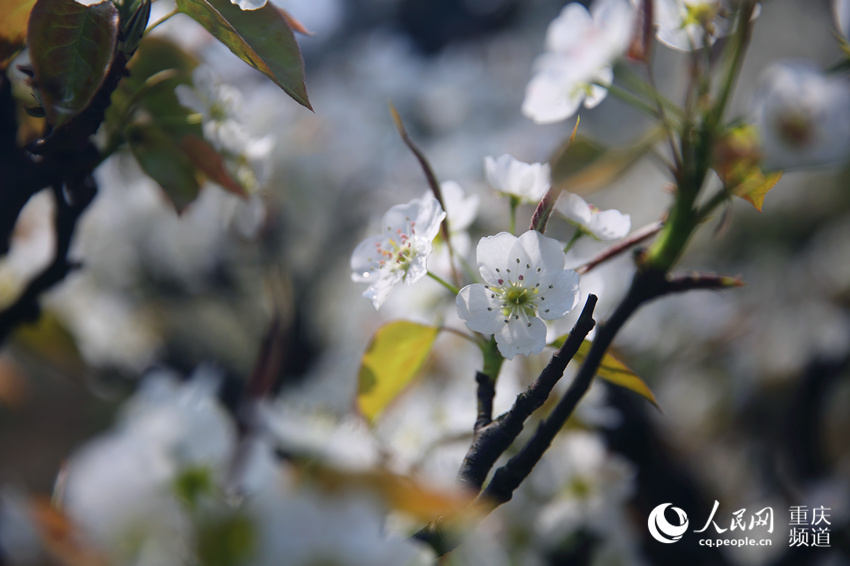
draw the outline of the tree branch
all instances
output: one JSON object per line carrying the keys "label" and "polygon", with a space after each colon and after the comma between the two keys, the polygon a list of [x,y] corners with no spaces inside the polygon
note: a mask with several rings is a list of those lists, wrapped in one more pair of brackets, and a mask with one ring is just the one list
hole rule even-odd
{"label": "tree branch", "polygon": [[[519,395],[510,410],[485,426],[476,429],[472,444],[461,466],[458,476],[460,482],[466,487],[479,492],[486,478],[496,461],[510,446],[523,430],[525,422],[532,413],[545,403],[555,385],[563,375],[565,368],[575,355],[588,333],[593,329],[595,322],[592,317],[597,301],[597,296],[590,294],[580,316],[566,341],[552,357],[549,363],[532,385]],[[479,421],[481,416],[479,404]],[[490,401],[492,411],[492,399]]]}

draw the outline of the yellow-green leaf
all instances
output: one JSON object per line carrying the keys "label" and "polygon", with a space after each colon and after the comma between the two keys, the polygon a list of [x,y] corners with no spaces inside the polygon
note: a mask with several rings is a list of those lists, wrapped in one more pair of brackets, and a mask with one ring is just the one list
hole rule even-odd
{"label": "yellow-green leaf", "polygon": [[383,326],[375,333],[361,361],[357,401],[358,409],[369,422],[374,422],[380,413],[410,384],[421,368],[438,334],[438,328],[407,321],[394,321]]}
{"label": "yellow-green leaf", "polygon": [[729,192],[751,203],[757,210],[761,212],[765,197],[781,178],[783,172],[777,171],[766,173],[761,167],[761,153],[758,132],[754,125],[747,124],[730,128],[717,142],[713,150],[713,167]]}
{"label": "yellow-green leaf", "polygon": [[36,0],[5,0],[0,2],[0,69],[4,68],[7,60],[25,45],[28,19]]}
{"label": "yellow-green leaf", "polygon": [[[605,380],[639,394],[660,409],[656,399],[648,386],[636,373],[611,354],[605,353],[596,375]],[[585,339],[572,360],[580,364],[584,361],[592,345],[591,341]],[[569,335],[567,334],[560,337],[549,345],[559,348]]]}
{"label": "yellow-green leaf", "polygon": [[754,170],[746,179],[732,190],[733,194],[738,196],[749,202],[761,213],[764,200],[767,194],[778,182],[782,176],[782,171],[766,174],[759,170]]}

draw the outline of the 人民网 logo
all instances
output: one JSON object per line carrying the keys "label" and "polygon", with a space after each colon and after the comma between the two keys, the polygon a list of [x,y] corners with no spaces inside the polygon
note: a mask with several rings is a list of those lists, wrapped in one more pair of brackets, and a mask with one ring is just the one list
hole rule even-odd
{"label": "\u4eba\u6c11\u7f51 logo", "polygon": [[650,533],[653,538],[660,542],[669,544],[678,541],[686,531],[689,523],[687,515],[682,509],[675,507],[670,508],[678,515],[679,525],[672,525],[666,518],[664,512],[667,508],[671,506],[671,503],[664,503],[654,508],[650,514],[648,520],[648,528]]}

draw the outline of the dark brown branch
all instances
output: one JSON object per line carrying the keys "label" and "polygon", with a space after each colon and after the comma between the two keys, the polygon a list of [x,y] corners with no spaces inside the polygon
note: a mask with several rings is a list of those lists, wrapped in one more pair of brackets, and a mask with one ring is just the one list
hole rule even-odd
{"label": "dark brown branch", "polygon": [[58,183],[53,186],[54,197],[56,202],[55,224],[55,239],[56,251],[52,262],[37,276],[31,281],[16,301],[0,313],[0,344],[3,343],[13,329],[22,323],[36,320],[40,314],[39,296],[64,279],[77,265],[68,259],[68,253],[79,218],[95,196],[97,189],[93,176],[89,175],[82,178],[72,179],[64,187]]}
{"label": "dark brown branch", "polygon": [[[434,196],[440,205],[443,211],[447,211],[443,198],[440,184],[430,164],[425,155],[409,136],[404,126],[400,116],[394,106],[390,103],[390,111],[400,136],[404,142],[414,155],[419,163],[426,178],[428,184]],[[449,260],[453,281],[459,286],[459,279],[456,271],[450,237],[449,222],[447,216],[441,224],[440,230],[449,252]]]}
{"label": "dark brown branch", "polygon": [[487,375],[479,371],[480,372],[476,372],[477,392],[477,417],[474,426],[474,432],[477,433],[492,422],[493,402],[495,395],[495,390],[494,381]]}
{"label": "dark brown branch", "polygon": [[619,330],[622,326],[642,304],[664,293],[666,289],[666,279],[664,274],[656,271],[642,271],[636,274],[628,293],[608,321],[601,325],[585,360],[579,371],[564,396],[558,403],[548,418],[541,422],[531,439],[503,466],[496,471],[493,478],[478,499],[493,508],[510,500],[515,491],[541,458],[589,388],[605,353]]}
{"label": "dark brown branch", "polygon": [[120,51],[116,51],[107,76],[89,106],[61,127],[54,130],[45,138],[34,143],[25,149],[18,146],[16,108],[8,79],[0,78],[0,255],[8,250],[12,233],[19,215],[31,196],[48,186],[53,187],[56,204],[55,228],[56,248],[54,259],[42,272],[31,281],[17,300],[0,313],[0,345],[18,324],[37,319],[40,312],[38,297],[62,280],[75,266],[67,256],[79,218],[95,196],[97,189],[92,173],[102,160],[101,154],[89,140],[103,121],[114,90],[125,75],[127,59]]}
{"label": "dark brown branch", "polygon": [[552,357],[549,363],[532,385],[519,395],[511,409],[486,426],[476,429],[473,441],[461,466],[458,476],[461,483],[476,493],[479,492],[486,478],[496,461],[510,446],[523,430],[525,422],[531,414],[544,404],[556,384],[563,375],[566,367],[575,355],[588,333],[593,329],[595,322],[592,317],[597,301],[597,296],[590,294],[580,316],[567,339],[561,347]]}

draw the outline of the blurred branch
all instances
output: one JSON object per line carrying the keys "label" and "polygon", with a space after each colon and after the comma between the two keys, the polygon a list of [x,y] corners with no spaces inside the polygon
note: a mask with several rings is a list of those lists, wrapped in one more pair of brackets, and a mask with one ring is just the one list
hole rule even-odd
{"label": "blurred branch", "polygon": [[122,78],[127,74],[125,56],[116,50],[107,76],[89,106],[61,127],[51,131],[43,138],[23,149],[17,142],[18,125],[16,116],[17,106],[11,91],[11,84],[8,78],[0,76],[0,254],[5,254],[9,249],[11,237],[21,211],[32,196],[45,187],[52,186],[56,203],[55,229],[56,251],[52,262],[28,284],[21,296],[11,305],[0,313],[0,345],[4,342],[13,329],[19,324],[37,319],[40,313],[39,296],[62,280],[75,266],[67,257],[77,222],[96,194],[97,187],[91,173],[105,158],[89,140],[103,121],[113,92]]}
{"label": "blurred branch", "polygon": [[38,300],[40,295],[64,279],[77,265],[69,260],[68,253],[79,218],[91,202],[97,191],[96,183],[90,174],[82,178],[69,180],[66,185],[54,184],[53,191],[56,204],[56,210],[54,222],[56,250],[52,262],[37,276],[31,281],[18,299],[4,310],[0,312],[0,345],[4,342],[12,330],[21,323],[35,321],[40,315],[40,306]]}

